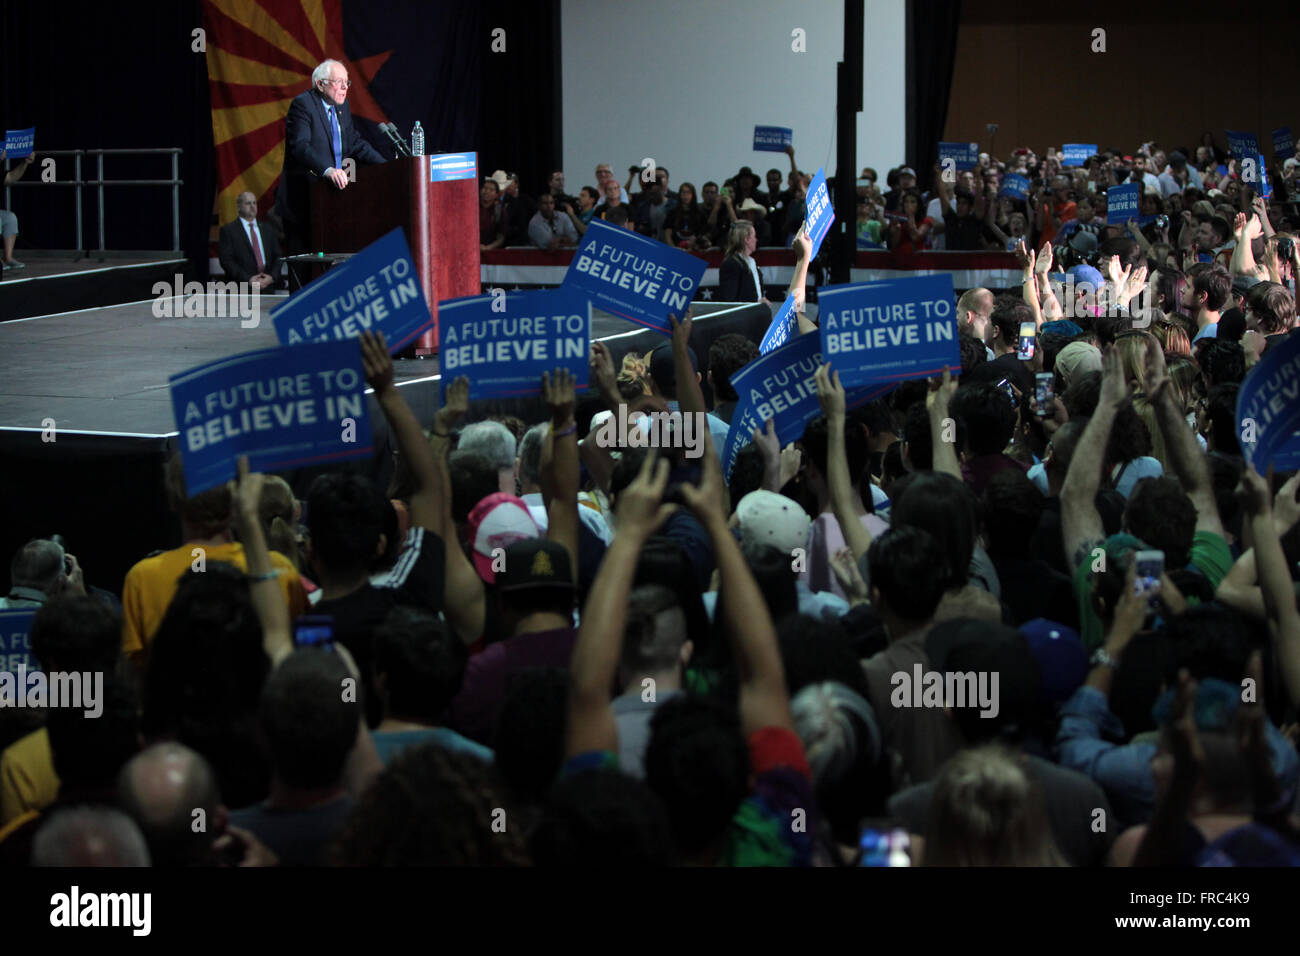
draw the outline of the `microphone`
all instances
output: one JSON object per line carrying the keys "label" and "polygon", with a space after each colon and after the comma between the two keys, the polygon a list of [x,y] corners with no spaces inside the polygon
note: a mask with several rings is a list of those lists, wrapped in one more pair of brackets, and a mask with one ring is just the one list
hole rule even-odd
{"label": "microphone", "polygon": [[378,124],[380,131],[387,137],[394,148],[396,156],[400,158],[404,155],[403,145],[390,127],[387,122]]}
{"label": "microphone", "polygon": [[413,155],[410,149],[395,124],[389,122],[387,123],[381,123],[380,127],[386,134],[393,143],[398,152],[398,156],[412,157]]}

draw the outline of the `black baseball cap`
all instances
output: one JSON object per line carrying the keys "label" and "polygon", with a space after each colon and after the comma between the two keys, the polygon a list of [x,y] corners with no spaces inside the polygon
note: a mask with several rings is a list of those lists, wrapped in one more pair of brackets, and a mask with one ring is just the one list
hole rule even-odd
{"label": "black baseball cap", "polygon": [[496,585],[499,591],[508,592],[529,589],[550,588],[574,591],[574,583],[571,560],[567,549],[557,542],[546,538],[532,538],[513,543],[505,549],[504,569],[496,574]]}

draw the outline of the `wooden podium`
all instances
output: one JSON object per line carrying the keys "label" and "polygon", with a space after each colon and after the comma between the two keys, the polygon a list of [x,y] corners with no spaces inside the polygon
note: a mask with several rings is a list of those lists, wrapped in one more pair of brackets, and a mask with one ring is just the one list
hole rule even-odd
{"label": "wooden podium", "polygon": [[430,156],[418,156],[370,166],[356,166],[356,180],[341,191],[328,181],[313,182],[311,193],[311,249],[327,253],[356,252],[401,225],[411,247],[413,260],[434,320],[432,328],[415,342],[416,356],[434,355],[438,347],[438,301],[481,292],[478,209],[478,179],[430,182]]}

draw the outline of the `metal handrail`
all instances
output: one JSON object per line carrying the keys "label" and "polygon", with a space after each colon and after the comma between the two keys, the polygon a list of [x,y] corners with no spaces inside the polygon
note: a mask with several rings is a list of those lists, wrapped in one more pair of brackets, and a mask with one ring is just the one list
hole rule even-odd
{"label": "metal handrail", "polygon": [[[74,178],[70,180],[54,180],[50,182],[24,181],[5,185],[5,208],[11,205],[10,190],[16,186],[73,186],[76,190],[75,212],[77,251],[84,254],[82,191],[83,186],[96,186],[98,217],[98,252],[106,251],[105,231],[104,186],[149,186],[170,185],[172,189],[172,224],[173,242],[171,251],[180,252],[179,203],[179,189],[183,182],[179,176],[179,158],[183,151],[180,147],[165,148],[139,148],[39,150],[39,156],[74,156]],[[104,155],[163,155],[171,155],[172,178],[166,179],[104,180],[103,159]],[[96,179],[82,179],[82,156],[96,156]],[[9,171],[12,160],[6,158],[5,173]]]}

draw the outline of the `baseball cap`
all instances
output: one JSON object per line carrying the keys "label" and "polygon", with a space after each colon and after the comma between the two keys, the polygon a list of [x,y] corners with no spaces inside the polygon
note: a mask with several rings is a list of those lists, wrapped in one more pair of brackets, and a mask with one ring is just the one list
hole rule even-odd
{"label": "baseball cap", "polygon": [[505,549],[515,542],[540,537],[540,530],[522,499],[502,492],[497,492],[483,498],[471,511],[467,521],[469,538],[472,543],[472,557],[476,570],[484,581],[490,584],[495,583],[495,573],[493,569],[494,549]]}
{"label": "baseball cap", "polygon": [[1234,291],[1243,294],[1247,292],[1261,281],[1257,277],[1243,274],[1238,274],[1232,280],[1232,287]]}
{"label": "baseball cap", "polygon": [[909,175],[915,178],[916,174],[914,170],[908,166],[904,166],[899,171],[899,175]]}
{"label": "baseball cap", "polygon": [[1055,703],[1064,702],[1086,679],[1089,668],[1089,660],[1078,632],[1067,626],[1042,618],[1038,618],[1022,624],[1019,630],[1038,664],[1044,693],[1048,700]]}
{"label": "baseball cap", "polygon": [[742,545],[767,545],[787,554],[807,546],[811,521],[804,509],[792,499],[780,494],[765,490],[755,490],[741,498],[736,510]]}
{"label": "baseball cap", "polygon": [[505,559],[503,568],[496,578],[498,589],[504,593],[530,589],[552,588],[572,591],[574,587],[570,556],[566,548],[558,542],[546,538],[536,537],[515,542],[505,548]]}
{"label": "baseball cap", "polygon": [[1174,151],[1168,155],[1169,165],[1176,167],[1181,167],[1186,165],[1187,160],[1185,155],[1178,151]]}
{"label": "baseball cap", "polygon": [[[655,348],[650,354],[648,365],[651,378],[661,390],[671,391],[675,390],[675,368],[671,344],[666,343]],[[687,351],[693,369],[698,373],[699,368],[698,363],[694,350],[688,344]]]}
{"label": "baseball cap", "polygon": [[1105,281],[1100,271],[1094,267],[1086,264],[1080,264],[1069,269],[1067,274],[1073,276],[1076,282],[1087,282],[1096,289],[1101,289]]}
{"label": "baseball cap", "polygon": [[1102,370],[1102,359],[1099,349],[1087,342],[1070,342],[1060,350],[1056,358],[1055,368],[1060,374],[1062,381],[1068,385],[1078,374]]}
{"label": "baseball cap", "polygon": [[1088,253],[1094,251],[1098,248],[1099,243],[1096,235],[1090,231],[1081,229],[1076,229],[1068,241],[1069,246],[1076,251],[1082,253]]}

